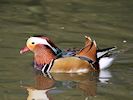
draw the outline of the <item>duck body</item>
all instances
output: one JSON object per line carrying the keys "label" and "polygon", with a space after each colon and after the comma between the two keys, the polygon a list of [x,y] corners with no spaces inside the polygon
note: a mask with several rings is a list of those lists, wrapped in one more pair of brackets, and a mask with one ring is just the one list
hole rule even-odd
{"label": "duck body", "polygon": [[[93,70],[97,70],[95,68],[91,67],[90,63],[88,61],[80,59],[81,58],[75,57],[64,57],[62,58],[56,59],[53,63],[53,65],[51,71],[51,72],[64,73],[64,72],[67,73],[76,73],[81,72],[82,74],[82,72],[86,73]],[[64,66],[66,67],[63,67]]]}
{"label": "duck body", "polygon": [[90,37],[86,36],[85,39],[86,37],[85,45],[82,49],[78,50],[74,50],[66,51],[64,52],[59,49],[49,38],[42,36],[33,36],[35,37],[30,37],[27,41],[26,46],[22,49],[20,51],[21,55],[22,54],[28,51],[32,51],[34,54],[34,68],[43,72],[47,72],[62,73],[86,73],[90,71],[99,71],[100,69],[99,65],[100,59],[101,59],[108,55],[110,51],[111,51],[115,48],[114,47],[101,50],[97,50],[97,46],[95,41],[92,41]]}

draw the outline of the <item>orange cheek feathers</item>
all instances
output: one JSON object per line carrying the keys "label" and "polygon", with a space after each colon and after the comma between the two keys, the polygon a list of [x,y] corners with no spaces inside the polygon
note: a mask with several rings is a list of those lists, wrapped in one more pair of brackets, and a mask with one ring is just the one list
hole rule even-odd
{"label": "orange cheek feathers", "polygon": [[35,46],[30,44],[27,44],[27,47],[32,51],[33,51]]}

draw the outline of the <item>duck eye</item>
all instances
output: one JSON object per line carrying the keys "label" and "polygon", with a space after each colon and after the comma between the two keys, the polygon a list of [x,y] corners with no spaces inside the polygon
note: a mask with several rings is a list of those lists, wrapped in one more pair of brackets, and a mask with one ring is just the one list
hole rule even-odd
{"label": "duck eye", "polygon": [[35,44],[35,42],[32,42],[32,44]]}

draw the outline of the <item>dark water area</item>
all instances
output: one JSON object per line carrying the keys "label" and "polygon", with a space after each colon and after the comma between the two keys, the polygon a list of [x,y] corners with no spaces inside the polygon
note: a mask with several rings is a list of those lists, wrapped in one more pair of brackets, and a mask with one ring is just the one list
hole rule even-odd
{"label": "dark water area", "polygon": [[[40,100],[49,100],[48,97],[49,97],[53,100],[132,100],[133,98],[133,37],[133,1],[131,0],[91,0],[51,0],[0,0],[0,67],[0,100],[35,100],[32,98],[28,98],[35,96],[32,94],[37,94],[40,98],[42,93],[46,98]],[[44,76],[46,75],[35,74],[32,67],[33,53],[28,53],[24,55],[19,55],[19,50],[25,45],[26,39],[35,34],[42,34],[51,38],[61,49],[70,48],[74,47],[79,48],[83,47],[84,43],[84,35],[87,35],[96,40],[97,44],[99,48],[104,48],[112,46],[117,46],[119,51],[118,56],[110,68],[103,70],[99,73],[77,74],[52,74],[52,80]]]}

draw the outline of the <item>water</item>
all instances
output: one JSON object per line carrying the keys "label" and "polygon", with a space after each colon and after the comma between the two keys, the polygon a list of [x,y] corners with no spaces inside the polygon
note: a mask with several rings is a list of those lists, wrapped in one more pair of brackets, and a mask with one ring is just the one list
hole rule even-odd
{"label": "water", "polygon": [[[32,90],[40,90],[44,86],[49,86],[42,89],[45,90],[50,89],[47,94],[54,100],[119,100],[132,100],[133,96],[133,61],[132,63],[133,55],[132,57],[133,51],[132,52],[133,44],[133,28],[132,23],[133,13],[132,0],[127,0],[125,1],[119,0],[69,0],[65,1],[59,0],[11,0],[1,0],[0,3],[0,67],[0,100],[26,100],[30,92],[27,91],[27,89]],[[40,34],[40,33],[51,38],[60,48],[82,47],[84,44],[84,35],[88,35],[95,39],[97,43],[99,48],[107,47],[112,46],[117,46],[120,52],[117,58],[113,64],[110,68],[101,72],[98,76],[98,73],[90,73],[83,75],[75,75],[71,74],[65,75],[52,75],[55,80],[47,78],[39,74],[39,75],[34,72],[31,64],[33,53],[28,53],[25,55],[20,55],[19,52],[20,48],[23,47],[25,42],[28,37],[34,34]],[[42,80],[42,86],[36,84],[41,84],[39,80]],[[45,94],[46,91],[43,91],[44,93],[44,97],[48,95]],[[37,91],[36,94],[40,93],[41,91]],[[41,77],[38,80],[38,76]]]}

